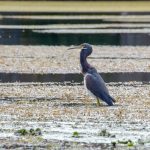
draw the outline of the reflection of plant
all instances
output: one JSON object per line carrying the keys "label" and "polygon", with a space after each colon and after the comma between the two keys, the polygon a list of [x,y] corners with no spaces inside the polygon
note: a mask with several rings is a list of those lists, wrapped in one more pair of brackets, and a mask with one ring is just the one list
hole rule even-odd
{"label": "reflection of plant", "polygon": [[75,133],[74,131],[72,137],[79,138],[79,134],[76,130]]}
{"label": "reflection of plant", "polygon": [[31,128],[30,130],[22,129],[16,131],[15,134],[21,136],[30,135],[35,136],[42,135],[41,129],[39,128],[33,129]]}

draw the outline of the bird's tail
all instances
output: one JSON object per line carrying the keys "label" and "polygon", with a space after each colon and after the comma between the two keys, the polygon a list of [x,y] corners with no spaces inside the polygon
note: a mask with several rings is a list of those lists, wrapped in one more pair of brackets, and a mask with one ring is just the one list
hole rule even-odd
{"label": "bird's tail", "polygon": [[117,101],[113,98],[113,97],[109,96],[114,103]]}
{"label": "bird's tail", "polygon": [[109,106],[113,106],[113,102],[116,102],[114,98],[113,98],[109,95],[105,93],[104,95],[103,93],[103,97],[102,95],[101,99],[106,102]]}

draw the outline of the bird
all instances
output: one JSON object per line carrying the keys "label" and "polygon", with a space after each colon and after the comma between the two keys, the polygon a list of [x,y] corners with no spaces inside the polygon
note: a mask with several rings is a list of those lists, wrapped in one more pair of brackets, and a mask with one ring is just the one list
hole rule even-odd
{"label": "bird", "polygon": [[84,77],[84,85],[88,92],[94,96],[97,100],[97,105],[100,106],[100,100],[101,100],[107,104],[107,105],[112,106],[114,105],[115,101],[115,99],[111,96],[110,95],[105,83],[102,77],[101,76],[94,67],[90,65],[87,61],[87,57],[92,54],[93,49],[91,45],[87,43],[83,43],[83,44],[77,46],[71,47],[68,49],[76,49],[80,48],[81,49],[80,54],[80,59],[81,71]]}

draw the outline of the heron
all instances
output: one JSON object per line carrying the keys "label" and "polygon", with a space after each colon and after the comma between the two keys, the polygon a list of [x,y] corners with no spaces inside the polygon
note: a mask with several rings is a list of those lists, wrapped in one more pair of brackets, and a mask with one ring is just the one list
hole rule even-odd
{"label": "heron", "polygon": [[87,43],[86,43],[81,44],[81,45],[69,48],[70,49],[77,49],[81,48],[80,55],[80,57],[81,71],[84,77],[84,85],[88,92],[94,96],[97,100],[97,105],[100,106],[100,100],[101,100],[108,104],[106,105],[112,106],[115,101],[115,99],[114,98],[110,96],[108,89],[103,79],[94,67],[90,65],[87,61],[87,57],[91,54],[93,50],[91,45]]}

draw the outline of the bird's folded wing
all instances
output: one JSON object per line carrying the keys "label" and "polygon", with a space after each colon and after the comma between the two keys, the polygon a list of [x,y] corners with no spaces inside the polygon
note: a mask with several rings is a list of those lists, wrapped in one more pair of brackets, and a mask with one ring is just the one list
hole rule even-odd
{"label": "bird's folded wing", "polygon": [[86,84],[87,89],[91,91],[95,96],[99,97],[99,96],[104,94],[108,94],[108,91],[102,78],[98,79],[100,78],[93,76],[95,75],[87,74],[85,78]]}
{"label": "bird's folded wing", "polygon": [[102,78],[98,76],[90,75],[92,74],[87,74],[85,78],[86,84],[87,89],[92,93],[98,98],[99,98],[104,101],[109,105],[112,106],[115,101],[109,94],[104,82]]}

